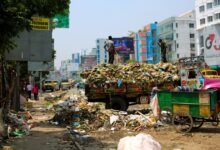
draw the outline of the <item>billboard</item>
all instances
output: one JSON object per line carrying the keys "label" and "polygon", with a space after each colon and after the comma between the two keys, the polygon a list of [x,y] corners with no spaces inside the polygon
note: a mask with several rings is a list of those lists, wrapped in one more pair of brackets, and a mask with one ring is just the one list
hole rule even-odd
{"label": "billboard", "polygon": [[5,53],[5,56],[6,60],[19,61],[52,61],[52,53],[53,47],[52,34],[52,30],[33,30],[29,32],[27,31],[25,31],[20,34],[18,38],[15,39],[15,44],[16,42],[17,46],[16,48]]}
{"label": "billboard", "polygon": [[[216,25],[208,27],[206,29],[202,31],[203,41],[203,42],[200,46],[201,48],[201,45],[204,47],[204,57],[207,64],[207,65],[211,66],[220,65],[220,25]],[[200,36],[201,38],[201,35]]]}
{"label": "billboard", "polygon": [[49,18],[36,17],[32,17],[32,21],[31,24],[32,30],[49,30],[50,28]]}
{"label": "billboard", "polygon": [[53,61],[45,63],[43,62],[30,62],[29,60],[28,65],[28,71],[54,71],[54,62]]}
{"label": "billboard", "polygon": [[127,55],[131,54],[134,54],[134,47],[133,38],[129,37],[123,37],[121,38],[113,38],[115,49],[118,54],[129,54]]}

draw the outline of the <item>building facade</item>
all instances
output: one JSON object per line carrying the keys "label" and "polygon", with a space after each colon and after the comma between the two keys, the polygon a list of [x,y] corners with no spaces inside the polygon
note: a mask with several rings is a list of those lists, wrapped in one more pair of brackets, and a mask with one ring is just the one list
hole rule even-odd
{"label": "building facade", "polygon": [[73,63],[71,59],[69,59],[61,61],[61,65],[60,70],[62,80],[63,79],[67,79],[72,78],[73,67]]}
{"label": "building facade", "polygon": [[157,43],[158,39],[157,37],[158,31],[157,23],[152,23],[147,25],[146,24],[145,29],[147,33],[146,39],[147,53],[147,62],[153,64],[155,64],[159,62],[160,60],[160,52],[159,47]]}
{"label": "building facade", "polygon": [[143,30],[137,33],[136,34],[134,40],[135,53],[135,57],[136,61],[141,62],[147,62],[153,64],[158,63],[160,60],[160,52],[157,43],[158,40],[157,35],[158,32],[157,23],[153,23],[146,25]]}
{"label": "building facade", "polygon": [[108,57],[107,51],[104,49],[104,44],[106,39],[102,39],[100,38],[96,40],[96,50],[97,64],[100,64],[107,63]]}
{"label": "building facade", "polygon": [[173,62],[177,61],[179,58],[186,57],[196,56],[196,25],[195,12],[194,10],[185,13],[177,17],[171,17],[164,20],[158,23],[158,38],[163,40],[166,42],[167,46],[167,54],[166,56],[168,61]]}
{"label": "building facade", "polygon": [[215,69],[219,69],[220,67],[220,0],[196,0],[195,3],[196,18],[197,26],[197,36],[198,42],[197,41],[198,50],[198,54],[200,55],[204,55],[206,63],[211,67]]}

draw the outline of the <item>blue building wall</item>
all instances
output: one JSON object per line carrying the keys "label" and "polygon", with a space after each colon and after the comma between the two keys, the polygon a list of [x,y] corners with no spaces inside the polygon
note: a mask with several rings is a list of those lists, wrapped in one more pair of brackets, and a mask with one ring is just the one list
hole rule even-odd
{"label": "blue building wall", "polygon": [[157,23],[153,23],[149,25],[149,30],[147,32],[147,44],[146,42],[147,48],[147,59],[148,63],[155,64],[159,62],[160,60],[160,50],[158,44],[157,45],[158,39],[158,30]]}

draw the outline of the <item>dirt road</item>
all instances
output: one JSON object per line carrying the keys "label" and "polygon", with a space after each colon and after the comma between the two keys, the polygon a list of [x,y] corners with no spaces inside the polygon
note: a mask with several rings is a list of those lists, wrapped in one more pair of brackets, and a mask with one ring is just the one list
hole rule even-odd
{"label": "dirt road", "polygon": [[[14,150],[66,150],[75,149],[71,143],[63,140],[63,135],[68,131],[64,128],[54,125],[48,124],[47,120],[53,117],[53,113],[49,112],[45,112],[43,108],[45,107],[45,101],[39,101],[34,104],[35,111],[32,114],[33,118],[32,120],[37,126],[32,129],[31,135],[18,138],[14,139],[13,146]],[[203,128],[199,129],[187,134],[176,133],[172,127],[168,126],[156,128],[151,128],[143,130],[141,132],[152,135],[162,146],[163,150],[216,150],[220,149],[220,141],[219,143],[220,135],[220,127],[213,127],[209,124],[205,124]],[[120,139],[126,136],[136,135],[140,132],[134,132],[129,130],[127,131],[98,131],[87,133],[88,137],[84,139],[83,145],[80,145],[80,147],[86,150],[113,150],[117,149],[117,145]]]}

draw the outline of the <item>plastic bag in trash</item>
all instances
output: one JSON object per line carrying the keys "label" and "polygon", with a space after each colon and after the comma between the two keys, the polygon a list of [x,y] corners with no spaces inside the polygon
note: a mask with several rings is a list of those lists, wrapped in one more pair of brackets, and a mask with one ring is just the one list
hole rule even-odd
{"label": "plastic bag in trash", "polygon": [[159,112],[158,99],[157,94],[156,94],[151,101],[150,106],[152,110],[154,116],[157,117],[159,116]]}
{"label": "plastic bag in trash", "polygon": [[128,136],[121,139],[120,139],[117,150],[160,150],[162,149],[160,144],[158,143],[160,142],[155,141],[155,140],[151,135],[147,134],[139,133],[141,134],[139,134],[135,136]]}

